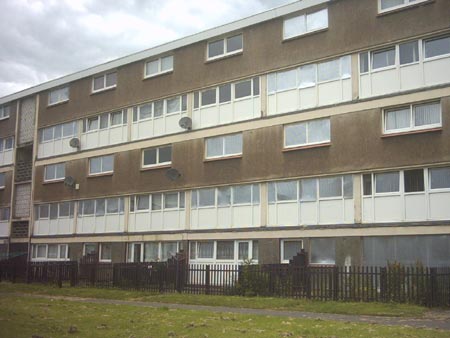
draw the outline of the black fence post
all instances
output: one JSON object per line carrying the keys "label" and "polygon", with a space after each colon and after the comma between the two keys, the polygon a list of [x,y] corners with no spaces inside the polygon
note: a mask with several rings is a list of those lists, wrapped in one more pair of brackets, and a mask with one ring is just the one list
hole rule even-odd
{"label": "black fence post", "polygon": [[437,305],[438,303],[438,292],[437,273],[436,268],[430,268],[430,297],[428,306],[432,307]]}
{"label": "black fence post", "polygon": [[31,263],[28,261],[27,260],[26,277],[26,283],[29,284],[31,283],[31,265],[30,267]]}
{"label": "black fence post", "polygon": [[12,283],[15,283],[16,281],[16,264],[13,264],[12,267]]}
{"label": "black fence post", "polygon": [[58,264],[57,268],[57,272],[58,274],[57,279],[58,287],[61,288],[62,288],[63,271],[63,263],[59,263],[61,264]]}
{"label": "black fence post", "polygon": [[89,267],[90,271],[89,269],[90,275],[90,284],[91,286],[95,286],[95,272],[96,274],[95,268],[96,268],[94,264],[90,264]]}
{"label": "black fence post", "polygon": [[210,265],[206,265],[205,274],[205,285],[206,289],[205,292],[206,294],[210,294]]}
{"label": "black fence post", "polygon": [[333,272],[333,300],[336,301],[339,299],[339,267],[335,266],[334,265]]}
{"label": "black fence post", "polygon": [[70,267],[69,265],[70,281],[70,286],[73,287],[76,285],[76,281],[78,272],[77,266],[78,268],[77,262],[71,262]]}
{"label": "black fence post", "polygon": [[380,295],[381,301],[385,302],[388,300],[387,297],[387,268],[385,267],[381,267],[380,270]]}

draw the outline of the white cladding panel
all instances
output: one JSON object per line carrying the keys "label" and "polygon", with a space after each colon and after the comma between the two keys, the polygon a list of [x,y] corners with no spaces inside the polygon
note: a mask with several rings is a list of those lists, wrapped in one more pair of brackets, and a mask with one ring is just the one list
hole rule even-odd
{"label": "white cladding panel", "polygon": [[429,206],[430,214],[430,218],[433,220],[439,220],[450,219],[450,192],[443,192],[439,193],[429,193],[429,200],[430,208]]}
{"label": "white cladding panel", "polygon": [[187,116],[187,112],[173,114],[166,115],[152,119],[148,119],[139,121],[132,122],[131,135],[131,139],[134,140],[150,138],[163,135],[184,132],[186,129],[181,128],[178,123],[181,118]]}
{"label": "white cladding panel", "polygon": [[414,194],[410,195],[405,195],[405,221],[418,221],[427,219],[427,203],[425,194]]}
{"label": "white cladding panel", "polygon": [[101,233],[124,232],[124,215],[108,215],[106,216],[84,216],[77,219],[77,233]]}
{"label": "white cladding panel", "polygon": [[9,221],[0,221],[0,237],[5,237],[9,236],[9,231],[10,225]]}
{"label": "white cladding panel", "polygon": [[48,141],[38,144],[38,158],[42,158],[54,156],[71,153],[78,151],[76,148],[72,148],[69,143],[73,136],[70,137],[63,138],[61,139]]}
{"label": "white cladding panel", "polygon": [[42,219],[34,221],[34,229],[33,231],[34,235],[60,235],[71,234],[74,224],[74,218],[62,218],[60,219],[51,219],[53,220],[46,219]]}
{"label": "white cladding panel", "polygon": [[109,128],[98,130],[86,132],[81,135],[81,149],[89,149],[107,146],[125,142],[127,141],[127,125],[120,125]]}

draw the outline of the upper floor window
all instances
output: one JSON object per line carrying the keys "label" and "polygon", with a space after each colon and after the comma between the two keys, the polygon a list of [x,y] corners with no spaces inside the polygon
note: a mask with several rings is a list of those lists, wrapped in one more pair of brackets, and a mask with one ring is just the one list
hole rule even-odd
{"label": "upper floor window", "polygon": [[98,217],[107,215],[118,214],[124,214],[124,199],[115,197],[115,198],[105,198],[85,200],[78,202],[78,217],[94,216],[94,215]]}
{"label": "upper floor window", "polygon": [[164,146],[160,147],[147,149],[143,150],[142,155],[142,167],[149,167],[167,165],[171,164],[172,152],[172,145],[167,145],[169,146]]}
{"label": "upper floor window", "polygon": [[114,169],[114,155],[105,155],[107,156],[102,156],[90,158],[89,161],[89,175],[103,174],[108,173],[112,173]]}
{"label": "upper floor window", "polygon": [[69,100],[69,88],[68,86],[56,89],[50,91],[48,95],[48,105],[51,105],[67,101]]}
{"label": "upper floor window", "polygon": [[323,9],[318,11],[290,18],[284,20],[283,29],[283,39],[287,39],[327,28],[328,26],[328,9]]}
{"label": "upper floor window", "polygon": [[424,41],[424,55],[425,59],[434,58],[432,57],[437,57],[450,54],[450,36],[445,36],[447,37],[442,37],[430,39]]}
{"label": "upper floor window", "polygon": [[384,111],[384,130],[385,134],[434,128],[442,126],[441,115],[441,106],[440,102],[432,102],[430,103],[425,103],[400,107],[392,109],[388,109]]}
{"label": "upper floor window", "polygon": [[116,87],[117,83],[117,72],[110,72],[112,73],[101,74],[103,75],[96,76],[93,78],[92,87],[92,92],[97,92],[108,89]]}
{"label": "upper floor window", "polygon": [[133,122],[152,119],[160,118],[166,115],[176,114],[187,110],[187,95],[182,95],[169,98],[147,103],[137,106],[133,108]]}
{"label": "upper floor window", "polygon": [[207,89],[203,91],[199,92],[194,92],[194,109],[198,109],[200,107],[210,106],[218,104],[222,104],[231,102],[233,100],[238,100],[243,99],[254,96],[258,96],[260,94],[259,77],[254,78],[234,83],[230,83],[224,84],[214,88]]}
{"label": "upper floor window", "polygon": [[6,105],[7,106],[0,106],[0,120],[5,119],[10,117],[10,106]]}
{"label": "upper floor window", "polygon": [[65,163],[60,163],[56,164],[46,165],[44,168],[44,181],[46,182],[58,180],[61,180],[65,178]]}
{"label": "upper floor window", "polygon": [[207,59],[209,60],[235,54],[243,51],[243,37],[242,33],[237,35],[225,38],[211,42],[208,42],[207,49]]}
{"label": "upper floor window", "polygon": [[251,204],[255,205],[260,203],[260,195],[259,184],[249,184],[245,185],[227,186],[215,188],[208,188],[193,190],[191,194],[191,208],[214,207],[225,207],[241,205],[247,205]]}
{"label": "upper floor window", "polygon": [[431,190],[440,189],[450,189],[450,167],[443,167],[441,168],[430,168],[429,170],[430,182],[430,188]]}
{"label": "upper floor window", "polygon": [[83,125],[83,133],[93,131],[110,128],[116,126],[127,125],[127,110],[121,110],[119,111],[111,112],[102,114],[97,116],[91,117],[85,119]]}
{"label": "upper floor window", "polygon": [[268,80],[268,94],[299,88],[305,88],[312,87],[319,83],[320,83],[342,79],[347,79],[351,77],[351,57],[348,55],[339,58],[330,60],[317,64],[311,64],[305,65],[292,69],[269,74],[267,78]]}
{"label": "upper floor window", "polygon": [[8,207],[3,207],[1,208],[0,209],[0,221],[9,221],[10,217],[10,208]]}
{"label": "upper floor window", "polygon": [[371,53],[372,65],[372,70],[389,67],[391,66],[395,66],[395,60],[396,54],[395,47],[392,47],[387,49],[379,51],[375,51]]}
{"label": "upper floor window", "polygon": [[173,71],[173,56],[167,56],[165,57],[159,58],[155,60],[149,61],[145,63],[145,78],[152,77],[161,74],[167,73]]}
{"label": "upper floor window", "polygon": [[168,192],[166,193],[158,193],[133,196],[130,197],[130,212],[145,211],[157,211],[173,209],[185,209],[185,192]]}
{"label": "upper floor window", "polygon": [[243,147],[242,133],[229,135],[207,138],[206,141],[206,158],[216,158],[232,156],[241,155]]}
{"label": "upper floor window", "polygon": [[35,206],[35,219],[37,220],[48,219],[52,220],[56,219],[73,218],[74,216],[74,202],[62,202],[60,203],[43,204]]}
{"label": "upper floor window", "polygon": [[428,1],[430,0],[378,0],[379,4],[378,8],[379,12],[380,13],[381,13],[401,8],[410,6],[419,3]]}
{"label": "upper floor window", "polygon": [[14,138],[13,136],[1,139],[0,140],[0,152],[12,150],[14,146]]}
{"label": "upper floor window", "polygon": [[3,189],[5,186],[5,173],[0,173],[0,189]]}
{"label": "upper floor window", "polygon": [[287,125],[284,127],[285,133],[285,137],[284,144],[285,148],[311,145],[325,143],[330,143],[330,118],[325,119],[321,119],[303,122],[297,124]]}
{"label": "upper floor window", "polygon": [[72,137],[77,135],[77,121],[72,121],[74,122],[70,122],[40,129],[39,133],[40,139],[40,143],[45,143],[43,142],[58,140],[64,138]]}

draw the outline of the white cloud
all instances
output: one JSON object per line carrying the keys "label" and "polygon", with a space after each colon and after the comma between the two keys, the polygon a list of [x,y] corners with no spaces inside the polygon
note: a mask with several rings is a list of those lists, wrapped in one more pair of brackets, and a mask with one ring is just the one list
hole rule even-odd
{"label": "white cloud", "polygon": [[123,0],[116,2],[101,0],[0,0],[0,7],[0,97],[73,72],[119,57],[155,46],[187,35],[233,21],[294,0],[171,0]]}

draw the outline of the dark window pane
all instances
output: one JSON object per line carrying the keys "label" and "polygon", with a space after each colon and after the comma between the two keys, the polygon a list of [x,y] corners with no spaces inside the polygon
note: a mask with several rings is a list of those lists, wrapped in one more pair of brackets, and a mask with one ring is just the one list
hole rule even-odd
{"label": "dark window pane", "polygon": [[253,78],[253,95],[256,96],[260,94],[259,79],[259,77],[255,77],[257,78]]}
{"label": "dark window pane", "polygon": [[166,146],[168,147],[163,147],[159,148],[159,163],[171,162],[171,146]]}
{"label": "dark window pane", "polygon": [[420,61],[419,60],[418,47],[418,41],[413,41],[415,42],[410,42],[402,44],[401,43],[399,47],[400,55],[400,64],[407,64]]}
{"label": "dark window pane", "polygon": [[151,165],[156,164],[156,149],[148,149],[144,151],[144,157],[143,164],[146,165]]}
{"label": "dark window pane", "polygon": [[235,51],[241,50],[243,46],[242,35],[238,35],[228,38],[227,39],[227,51],[225,52],[229,53]]}
{"label": "dark window pane", "polygon": [[224,54],[224,40],[220,40],[218,41],[212,42],[208,44],[208,57],[210,58]]}
{"label": "dark window pane", "polygon": [[235,99],[237,99],[249,96],[251,95],[251,87],[252,85],[251,80],[247,80],[249,81],[246,81],[238,83],[235,84]]}
{"label": "dark window pane", "polygon": [[203,106],[213,104],[217,103],[216,102],[216,89],[214,88],[215,89],[210,89],[202,92],[201,95],[201,105]]}
{"label": "dark window pane", "polygon": [[366,52],[362,53],[360,53],[360,73],[364,73],[368,72],[368,53]]}
{"label": "dark window pane", "polygon": [[363,195],[365,196],[372,195],[372,183],[371,174],[366,174],[364,175],[363,176]]}
{"label": "dark window pane", "polygon": [[415,192],[424,191],[424,176],[423,169],[417,169],[415,170],[408,170],[404,172],[404,176],[405,192]]}
{"label": "dark window pane", "polygon": [[231,101],[231,84],[226,84],[219,87],[219,101],[220,103],[227,102]]}

